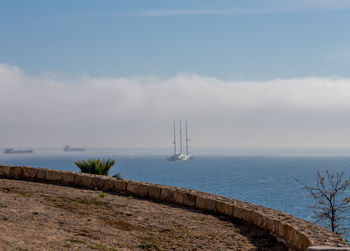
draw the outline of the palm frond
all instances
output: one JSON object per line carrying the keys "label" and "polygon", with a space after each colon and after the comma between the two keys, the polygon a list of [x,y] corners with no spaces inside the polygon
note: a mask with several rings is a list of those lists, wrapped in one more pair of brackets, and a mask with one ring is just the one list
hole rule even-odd
{"label": "palm frond", "polygon": [[74,161],[74,163],[80,170],[83,173],[95,174],[108,176],[110,168],[116,164],[115,160],[109,159],[105,160],[103,159],[101,160],[100,158],[94,159],[90,158],[87,162],[84,160],[78,161]]}

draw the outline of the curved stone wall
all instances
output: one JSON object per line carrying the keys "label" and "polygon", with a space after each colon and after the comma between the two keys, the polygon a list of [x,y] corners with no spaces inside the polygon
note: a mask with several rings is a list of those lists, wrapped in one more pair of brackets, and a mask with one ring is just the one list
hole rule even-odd
{"label": "curved stone wall", "polygon": [[130,194],[144,198],[164,202],[172,203],[194,208],[241,219],[247,222],[252,223],[268,231],[279,240],[283,242],[292,250],[350,250],[346,242],[339,236],[326,229],[307,221],[300,219],[279,211],[250,203],[189,189],[147,183],[127,180],[121,180],[111,177],[46,169],[21,166],[0,166],[0,176],[4,177],[30,180],[90,188],[96,188],[100,190],[107,191]]}

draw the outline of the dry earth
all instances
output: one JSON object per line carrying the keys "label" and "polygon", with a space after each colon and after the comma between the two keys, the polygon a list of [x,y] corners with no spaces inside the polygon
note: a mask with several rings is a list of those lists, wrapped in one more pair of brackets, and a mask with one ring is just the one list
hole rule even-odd
{"label": "dry earth", "polygon": [[105,193],[97,191],[33,182],[0,178],[0,249],[5,250],[143,250],[286,250],[276,240],[260,229],[239,220],[233,220],[226,217],[209,215],[199,211],[172,205],[162,204],[118,194]]}

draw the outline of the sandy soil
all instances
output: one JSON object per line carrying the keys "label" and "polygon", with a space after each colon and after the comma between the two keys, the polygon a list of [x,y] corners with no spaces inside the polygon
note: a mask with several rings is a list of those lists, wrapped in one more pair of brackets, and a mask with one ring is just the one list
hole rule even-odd
{"label": "sandy soil", "polygon": [[127,196],[63,186],[0,178],[0,250],[97,250],[237,250],[284,250],[283,246],[274,239],[255,227],[238,220],[231,220],[225,217],[209,215],[202,212],[176,206],[152,202]]}

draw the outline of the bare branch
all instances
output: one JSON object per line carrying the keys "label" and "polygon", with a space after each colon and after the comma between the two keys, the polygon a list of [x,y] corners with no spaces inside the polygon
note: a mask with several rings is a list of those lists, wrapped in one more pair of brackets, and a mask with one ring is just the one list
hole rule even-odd
{"label": "bare branch", "polygon": [[313,214],[312,218],[315,219],[315,223],[322,223],[331,230],[336,233],[344,233],[348,230],[343,225],[345,221],[350,219],[349,213],[350,211],[350,198],[345,197],[344,193],[350,185],[350,181],[347,179],[343,180],[344,172],[332,174],[326,169],[326,176],[321,175],[320,171],[317,172],[316,187],[309,186],[297,179],[295,180],[303,186],[303,189],[307,190],[310,196],[308,196],[314,200],[314,205],[308,206],[313,210]]}

